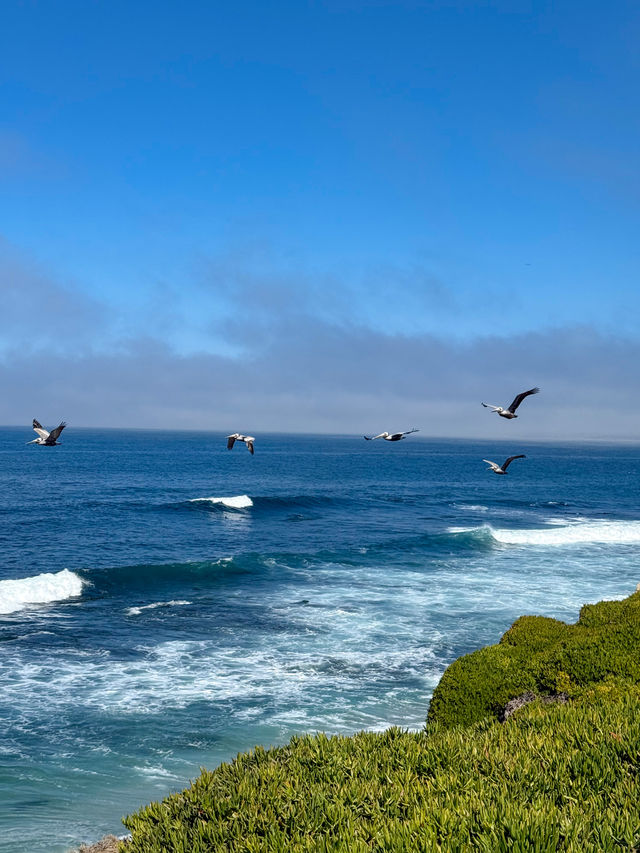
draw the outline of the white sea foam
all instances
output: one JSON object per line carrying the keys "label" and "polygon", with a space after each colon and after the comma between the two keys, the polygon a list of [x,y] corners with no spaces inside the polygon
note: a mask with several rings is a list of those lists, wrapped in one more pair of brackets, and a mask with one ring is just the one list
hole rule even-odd
{"label": "white sea foam", "polygon": [[157,778],[163,778],[178,779],[183,778],[168,770],[162,766],[153,767],[135,766],[133,769],[142,775]]}
{"label": "white sea foam", "polygon": [[155,609],[165,607],[190,605],[192,602],[185,600],[170,600],[172,601],[150,603],[152,604],[131,607],[127,609],[127,615],[140,615],[142,611]]}
{"label": "white sea foam", "polygon": [[0,614],[6,614],[21,610],[32,604],[44,604],[67,599],[81,594],[84,582],[78,575],[66,569],[56,573],[44,573],[36,576],[19,579],[12,579],[0,581]]}
{"label": "white sea foam", "polygon": [[205,497],[190,499],[190,502],[208,502],[214,504],[221,504],[229,508],[238,509],[243,509],[253,506],[253,500],[247,495],[238,495],[240,496],[222,497]]}
{"label": "white sea foam", "polygon": [[[350,644],[335,656],[324,647],[320,653],[312,646],[292,652],[292,635],[288,635],[284,646],[254,649],[233,645],[221,647],[216,640],[171,641],[136,650],[143,655],[133,660],[116,660],[109,653],[97,655],[81,649],[66,653],[63,659],[34,661],[17,652],[7,663],[15,678],[12,684],[12,695],[28,714],[51,713],[51,708],[77,704],[79,696],[85,708],[91,707],[115,714],[156,714],[185,707],[194,702],[223,702],[238,699],[264,714],[265,699],[272,701],[280,712],[298,707],[310,691],[351,689],[361,676],[374,680],[382,673],[393,682],[395,676],[424,680],[426,692],[438,681],[439,667],[432,648],[359,651]],[[347,635],[356,636],[356,628]]]}
{"label": "white sea foam", "polygon": [[555,525],[549,528],[537,529],[489,529],[493,538],[502,544],[519,545],[563,546],[577,544],[595,543],[600,544],[640,544],[640,521],[593,521],[578,523],[574,522],[561,527]]}
{"label": "white sea foam", "polygon": [[454,504],[454,507],[463,510],[476,512],[480,512],[484,513],[488,511],[488,507],[484,505],[476,504]]}

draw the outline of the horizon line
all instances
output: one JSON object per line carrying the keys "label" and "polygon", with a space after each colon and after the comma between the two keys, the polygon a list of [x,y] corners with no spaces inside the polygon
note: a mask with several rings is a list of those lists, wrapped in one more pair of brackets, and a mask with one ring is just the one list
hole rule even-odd
{"label": "horizon line", "polygon": [[[104,426],[68,425],[75,429],[83,431],[99,430],[110,431],[163,432],[177,433],[200,433],[228,435],[223,429],[211,428],[134,426]],[[521,437],[515,436],[514,440],[523,442],[545,444],[585,444],[589,443],[602,444],[640,444],[640,437],[576,437],[572,438],[550,437],[541,438]],[[256,430],[264,436],[283,436],[353,438],[362,438],[362,433],[350,432],[313,432],[305,430],[277,431],[273,430]],[[454,441],[467,442],[500,441],[507,440],[507,437],[467,436],[452,435],[448,436],[423,434],[414,436],[411,441]],[[0,424],[0,429],[24,429],[28,432],[31,428],[21,423],[17,424]]]}

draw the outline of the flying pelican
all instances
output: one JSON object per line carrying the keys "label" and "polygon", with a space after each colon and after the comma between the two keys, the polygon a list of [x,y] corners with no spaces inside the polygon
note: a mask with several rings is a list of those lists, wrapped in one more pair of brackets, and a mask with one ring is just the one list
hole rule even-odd
{"label": "flying pelican", "polygon": [[540,389],[536,387],[518,394],[508,408],[504,409],[499,406],[493,406],[482,401],[482,406],[491,408],[496,413],[500,416],[508,419],[512,419],[518,417],[515,413],[516,410],[522,402],[527,396],[539,393]]}
{"label": "flying pelican", "polygon": [[414,429],[404,432],[400,432],[391,434],[386,431],[378,435],[372,437],[364,436],[364,440],[375,440],[381,438],[386,440],[395,442],[404,439],[407,435],[420,431],[414,428]]}
{"label": "flying pelican", "polygon": [[245,436],[238,433],[234,433],[234,434],[227,436],[227,449],[231,450],[233,447],[236,440],[241,441],[245,443],[252,456],[254,453],[254,444],[255,438],[251,436]]}
{"label": "flying pelican", "polygon": [[486,462],[490,466],[488,470],[492,470],[496,474],[503,475],[507,474],[507,469],[508,467],[514,459],[522,458],[526,458],[526,456],[522,454],[520,455],[515,455],[508,458],[505,461],[501,466],[496,463],[489,460],[483,459],[482,461]]}
{"label": "flying pelican", "polygon": [[33,419],[33,429],[38,434],[38,438],[26,443],[29,444],[34,443],[45,446],[52,446],[61,444],[57,440],[66,425],[64,421],[57,427],[50,432],[44,429],[40,423],[35,419]]}

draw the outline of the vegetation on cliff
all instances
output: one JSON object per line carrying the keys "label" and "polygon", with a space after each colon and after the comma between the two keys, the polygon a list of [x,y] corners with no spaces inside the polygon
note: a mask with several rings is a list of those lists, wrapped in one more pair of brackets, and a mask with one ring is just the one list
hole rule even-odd
{"label": "vegetation on cliff", "polygon": [[[530,616],[517,621],[499,644],[456,661],[445,674],[439,700],[424,732],[359,733],[351,737],[306,736],[293,738],[287,746],[268,750],[258,748],[211,772],[205,771],[187,790],[150,805],[124,820],[133,836],[126,853],[296,852],[433,851],[594,851],[632,851],[640,846],[640,697],[638,670],[639,593],[623,602],[606,602],[583,609],[576,627]],[[553,691],[559,688],[570,691],[571,701],[563,705],[529,704],[502,724],[493,715],[496,701],[504,702],[527,689]],[[501,666],[508,690],[498,676]],[[467,666],[476,654],[477,668]]]}
{"label": "vegetation on cliff", "polygon": [[434,693],[429,710],[429,722],[437,722],[445,726],[469,725],[489,715],[497,715],[509,700],[527,691],[542,694],[561,692],[576,696],[587,686],[612,678],[622,679],[635,684],[640,683],[640,591],[621,601],[605,601],[582,607],[578,623],[571,625],[553,619],[537,616],[524,616],[519,618],[496,645],[486,647],[456,660],[448,667]]}

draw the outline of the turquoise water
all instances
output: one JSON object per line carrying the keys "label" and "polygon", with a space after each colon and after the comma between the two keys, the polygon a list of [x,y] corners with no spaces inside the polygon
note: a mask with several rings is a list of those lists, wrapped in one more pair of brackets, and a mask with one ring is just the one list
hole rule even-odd
{"label": "turquoise water", "polygon": [[[413,435],[401,443],[365,442],[359,437],[259,435],[254,458],[241,446],[228,453],[223,435],[82,429],[68,429],[59,448],[26,447],[30,430],[0,429],[0,680],[0,850],[58,853],[109,832],[122,834],[121,816],[186,784],[205,766],[211,767],[256,744],[281,744],[295,733],[319,730],[346,733],[395,725],[416,729],[423,725],[431,693],[445,667],[458,655],[496,640],[519,614],[531,611],[574,621],[583,602],[628,595],[640,580],[639,447],[429,441]],[[504,478],[493,475],[481,460],[523,452]]]}

